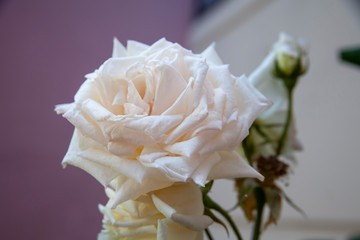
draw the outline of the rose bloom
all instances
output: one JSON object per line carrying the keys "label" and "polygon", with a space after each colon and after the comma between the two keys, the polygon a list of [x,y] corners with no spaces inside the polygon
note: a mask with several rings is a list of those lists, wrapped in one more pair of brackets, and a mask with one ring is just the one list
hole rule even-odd
{"label": "rose bloom", "polygon": [[86,80],[77,92],[73,103],[55,106],[57,113],[62,114],[76,127],[68,151],[63,160],[64,165],[69,164],[79,167],[90,173],[106,187],[117,176],[120,182],[115,190],[112,206],[127,200],[136,198],[151,191],[167,187],[176,182],[186,182],[191,181],[203,186],[208,180],[220,178],[253,177],[262,178],[262,176],[249,166],[246,160],[242,159],[234,150],[247,135],[249,128],[258,115],[270,105],[268,100],[252,86],[245,76],[235,77],[230,73],[227,65],[223,65],[212,45],[199,55],[185,49],[179,45],[162,39],[150,46],[130,40],[125,49],[115,38],[113,54],[98,70],[86,76]]}
{"label": "rose bloom", "polygon": [[[309,63],[305,41],[300,39],[298,40],[284,33],[280,33],[278,41],[274,45],[272,49],[262,62],[249,76],[250,82],[274,104],[259,116],[258,122],[263,125],[272,125],[278,127],[272,127],[264,130],[268,135],[272,137],[272,143],[278,141],[282,133],[286,118],[286,113],[288,105],[288,93],[283,81],[274,75],[275,62],[277,61],[279,66],[284,73],[291,75],[295,65],[299,61],[300,61],[302,73],[306,71]],[[292,116],[289,130],[283,153],[281,157],[290,160],[295,160],[293,153],[302,149],[301,143],[299,141],[296,136],[295,118]],[[255,142],[258,149],[258,153],[264,156],[268,156],[275,155],[276,148],[270,144],[262,144],[263,141],[261,136],[251,136]]]}
{"label": "rose bloom", "polygon": [[211,224],[212,220],[207,216],[203,216],[204,207],[202,201],[202,195],[200,189],[193,183],[183,183],[181,184],[175,184],[170,187],[155,191],[150,194],[144,194],[134,200],[129,200],[122,203],[111,209],[111,204],[112,200],[115,196],[115,192],[110,188],[106,188],[107,195],[110,199],[107,206],[99,205],[99,209],[104,216],[103,223],[103,229],[98,236],[98,240],[137,240],[146,239],[163,240],[167,239],[176,240],[198,240],[203,239],[203,230]]}

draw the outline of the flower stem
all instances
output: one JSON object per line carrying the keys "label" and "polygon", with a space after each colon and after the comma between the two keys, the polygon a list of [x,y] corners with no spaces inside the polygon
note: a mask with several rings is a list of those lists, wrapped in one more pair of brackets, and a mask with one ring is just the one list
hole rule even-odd
{"label": "flower stem", "polygon": [[284,146],[285,142],[286,142],[292,115],[293,95],[292,93],[297,79],[284,79],[284,81],[288,91],[288,106],[286,119],[284,128],[277,148],[276,155],[277,156],[278,156],[282,153]]}
{"label": "flower stem", "polygon": [[234,222],[231,217],[226,210],[225,211],[222,207],[212,200],[209,196],[205,195],[204,198],[204,205],[208,207],[217,211],[218,212],[227,220],[235,234],[238,240],[242,240],[242,238]]}
{"label": "flower stem", "polygon": [[207,227],[205,230],[206,236],[207,236],[209,240],[213,240],[213,238],[211,234],[211,233]]}
{"label": "flower stem", "polygon": [[259,240],[260,238],[261,233],[262,219],[263,211],[265,203],[265,196],[264,192],[261,187],[256,187],[254,190],[254,194],[256,199],[257,205],[256,221],[253,229],[253,233],[252,240]]}

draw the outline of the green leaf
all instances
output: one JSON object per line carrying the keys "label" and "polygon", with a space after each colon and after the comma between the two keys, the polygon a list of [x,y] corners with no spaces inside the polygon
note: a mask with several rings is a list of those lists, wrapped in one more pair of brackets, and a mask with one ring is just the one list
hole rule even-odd
{"label": "green leaf", "polygon": [[214,240],[211,234],[209,229],[207,228],[206,227],[205,232],[209,240]]}
{"label": "green leaf", "polygon": [[254,212],[256,209],[257,205],[255,197],[253,193],[254,189],[259,185],[252,179],[238,179],[236,180],[236,184],[238,195],[238,201],[237,205],[241,207],[248,221],[253,221],[254,219]]}
{"label": "green leaf", "polygon": [[283,191],[282,194],[282,195],[288,204],[292,207],[297,211],[303,215],[305,217],[306,217],[306,213],[291,200]]}
{"label": "green leaf", "polygon": [[345,49],[340,52],[340,58],[344,61],[360,66],[360,47],[355,47],[357,48],[351,48]]}
{"label": "green leaf", "polygon": [[229,232],[227,227],[213,212],[207,207],[205,207],[204,210],[204,214],[208,216],[215,222],[223,226],[225,229],[227,233],[228,238],[229,236]]}
{"label": "green leaf", "polygon": [[268,227],[271,223],[277,224],[278,221],[280,217],[282,206],[282,199],[281,194],[282,196],[282,192],[280,189],[276,188],[267,188],[265,189],[266,203],[268,204],[270,211],[268,220],[265,225],[265,227]]}
{"label": "green leaf", "polygon": [[236,236],[238,240],[242,240],[242,238],[234,222],[231,217],[226,210],[225,210],[208,196],[206,194],[203,199],[204,202],[204,206],[214,210],[221,214],[228,222],[230,225]]}

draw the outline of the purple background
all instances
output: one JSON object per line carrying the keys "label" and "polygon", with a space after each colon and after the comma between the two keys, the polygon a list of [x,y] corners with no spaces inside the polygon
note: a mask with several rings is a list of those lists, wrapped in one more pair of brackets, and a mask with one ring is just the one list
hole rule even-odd
{"label": "purple background", "polygon": [[0,127],[0,192],[0,221],[1,239],[44,239],[48,240],[67,239],[95,239],[101,228],[101,216],[97,209],[98,203],[106,203],[106,198],[102,186],[89,175],[81,170],[70,166],[63,170],[60,163],[67,149],[73,130],[72,125],[53,111],[54,105],[73,101],[73,97],[84,79],[84,75],[94,70],[111,55],[113,37],[116,36],[124,45],[129,38],[150,44],[162,37],[174,42],[178,42],[184,45],[186,30],[192,15],[193,1],[189,0],[174,1],[164,0],[130,0],[126,1],[114,0],[34,0],[30,1],[20,0],[0,1],[0,70],[1,76],[0,99],[1,122]]}

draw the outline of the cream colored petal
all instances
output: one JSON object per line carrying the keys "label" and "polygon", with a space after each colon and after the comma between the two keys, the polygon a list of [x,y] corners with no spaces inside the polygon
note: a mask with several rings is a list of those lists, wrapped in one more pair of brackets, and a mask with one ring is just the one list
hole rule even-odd
{"label": "cream colored petal", "polygon": [[210,225],[213,221],[207,216],[203,215],[202,195],[200,190],[195,184],[190,183],[186,184],[181,184],[173,186],[169,188],[157,191],[152,194],[152,198],[155,205],[158,210],[167,217],[171,219],[178,224],[195,231],[200,231],[204,229]]}
{"label": "cream colored petal", "polygon": [[[149,113],[150,108],[149,104],[144,101],[139,93],[137,89],[132,81],[128,81],[128,86],[127,99],[128,103],[134,104],[136,106],[142,109],[143,109],[143,114],[147,114],[146,115]],[[131,113],[134,114],[136,113]],[[130,112],[129,114],[131,114]]]}
{"label": "cream colored petal", "polygon": [[161,55],[161,53],[165,51],[170,47],[176,44],[174,44],[168,41],[164,38],[162,38],[157,41],[157,42],[154,43],[145,50],[142,54],[149,56],[153,59],[157,57],[157,55]]}
{"label": "cream colored petal", "polygon": [[74,107],[75,103],[69,103],[67,104],[60,104],[55,106],[55,112],[58,114],[63,114],[68,111]]}
{"label": "cream colored petal", "polygon": [[174,213],[171,219],[178,224],[195,231],[202,231],[213,223],[213,221],[210,217],[203,215],[186,215],[182,214]]}
{"label": "cream colored petal", "polygon": [[189,158],[195,154],[198,154],[200,149],[211,139],[219,132],[215,130],[212,131],[208,130],[210,131],[203,132],[193,137],[188,140],[177,142],[173,143],[175,144],[167,145],[163,148],[172,153],[177,154],[188,157]]}
{"label": "cream colored petal", "polygon": [[201,56],[205,57],[208,63],[216,65],[223,65],[223,64],[215,49],[215,43],[213,43],[207,47],[201,54]]}
{"label": "cream colored petal", "polygon": [[118,173],[118,175],[122,175],[127,177],[141,184],[148,176],[152,174],[152,171],[147,169],[141,164],[135,160],[131,160],[119,157],[108,152],[96,149],[88,149],[80,152],[77,154],[80,156],[91,161],[112,169]]}
{"label": "cream colored petal", "polygon": [[253,86],[245,76],[241,76],[241,77],[236,79],[236,83],[235,85],[236,89],[240,94],[238,100],[241,103],[245,103],[247,104],[242,106],[243,109],[242,116],[247,116],[247,123],[244,125],[248,125],[250,126],[253,122],[259,115],[270,107],[271,107],[272,103],[260,92]]}
{"label": "cream colored petal", "polygon": [[143,239],[146,240],[146,238],[144,238],[144,235],[155,234],[157,231],[156,226],[152,225],[145,225],[147,226],[143,226],[135,228],[118,228],[117,233],[119,236],[124,237],[124,240],[139,240]]}
{"label": "cream colored petal", "polygon": [[181,114],[188,115],[193,109],[193,108],[189,106],[192,98],[192,88],[194,80],[194,79],[195,78],[191,77],[186,87],[173,104],[172,106],[171,106],[160,115],[176,115]]}
{"label": "cream colored petal", "polygon": [[125,48],[116,37],[114,37],[113,42],[113,48],[112,57],[114,58],[125,57],[127,56],[127,52]]}
{"label": "cream colored petal", "polygon": [[208,108],[207,104],[206,97],[207,96],[203,95],[200,103],[196,108],[190,115],[186,117],[182,123],[169,134],[165,142],[167,144],[171,144],[178,140],[180,137],[186,134],[192,129],[203,121],[205,120],[205,119],[208,115]]}
{"label": "cream colored petal", "polygon": [[147,113],[148,112],[143,109],[145,108],[142,108],[136,105],[137,104],[130,103],[126,103],[122,106],[124,106],[124,115],[146,115]]}
{"label": "cream colored petal", "polygon": [[165,157],[160,157],[156,159],[153,163],[145,164],[146,166],[156,168],[160,170],[166,174],[173,181],[180,181],[184,182],[188,181],[192,173],[196,168],[199,163],[200,162],[198,162],[192,158],[191,161],[181,156],[163,156]]}
{"label": "cream colored petal", "polygon": [[147,164],[152,163],[157,159],[164,156],[168,155],[168,152],[164,151],[162,148],[150,147],[144,147],[139,156],[138,159],[140,161],[146,166]]}
{"label": "cream colored petal", "polygon": [[200,59],[196,58],[188,56],[185,60],[189,62],[189,67],[193,77],[194,77],[193,91],[192,96],[192,101],[190,102],[191,106],[190,106],[192,109],[196,107],[199,103],[205,91],[204,88],[206,86],[205,82],[207,73],[209,68],[205,61],[203,59],[199,60]]}
{"label": "cream colored petal", "polygon": [[153,192],[154,195],[172,208],[176,210],[177,213],[188,215],[202,215],[204,208],[202,200],[202,194],[200,188],[196,184],[189,182],[191,183],[179,183],[175,184],[170,187],[157,190]]}
{"label": "cream colored petal", "polygon": [[142,118],[131,120],[125,123],[125,126],[134,130],[137,131],[143,132],[148,135],[155,139],[157,139],[168,131],[173,128],[182,121],[183,117],[182,115],[172,115],[170,116],[146,116]]}
{"label": "cream colored petal", "polygon": [[194,231],[185,227],[182,226],[176,223],[169,223],[167,227],[168,227],[168,239],[175,240],[185,240],[183,239],[190,240],[202,240],[203,238],[203,231]]}
{"label": "cream colored petal", "polygon": [[243,178],[247,177],[256,178],[262,181],[265,178],[249,165],[247,161],[241,158],[235,151],[233,152],[219,151],[218,154],[220,155],[221,159],[212,169],[209,174],[208,180],[214,179],[225,178],[233,179],[231,178]]}
{"label": "cream colored petal", "polygon": [[159,212],[154,205],[151,196],[148,195],[150,194],[145,194],[134,200],[129,200],[125,202],[118,206],[115,210],[118,214],[120,211],[122,215],[127,216],[127,214],[129,218],[144,219],[142,218],[156,219],[164,217],[160,215]]}
{"label": "cream colored petal", "polygon": [[116,58],[111,58],[104,62],[104,63],[101,67],[100,75],[99,76],[99,80],[104,81],[111,81],[121,79],[125,79],[125,75],[128,68],[135,63],[139,61],[141,62],[144,58],[139,56],[132,56],[128,57]]}
{"label": "cream colored petal", "polygon": [[106,144],[106,140],[99,127],[95,121],[93,120],[82,111],[80,110],[76,104],[72,104],[63,115],[64,119],[65,118],[71,123],[84,135],[104,145]]}
{"label": "cream colored petal", "polygon": [[166,218],[171,219],[172,216],[175,212],[176,214],[176,210],[164,202],[160,199],[154,194],[152,194],[152,199],[156,207]]}
{"label": "cream colored petal", "polygon": [[149,48],[149,46],[143,43],[138,42],[136,41],[130,40],[128,41],[127,42],[127,54],[130,56],[135,56],[139,55]]}
{"label": "cream colored petal", "polygon": [[111,208],[114,208],[119,204],[130,199],[135,199],[142,195],[143,194],[148,193],[155,190],[164,188],[172,185],[173,183],[174,182],[163,180],[164,181],[153,179],[147,179],[141,183],[141,184],[133,180],[129,179],[123,179],[123,180],[119,185],[118,189],[116,189],[115,197],[114,198],[112,203],[111,204]]}
{"label": "cream colored petal", "polygon": [[[98,95],[98,91],[96,88],[96,81],[93,79],[87,79],[80,87],[74,97],[75,103],[80,103],[88,99],[92,99],[95,101],[100,101],[100,99]],[[97,76],[97,74],[93,74],[93,76]]]}
{"label": "cream colored petal", "polygon": [[162,113],[173,104],[181,93],[187,87],[187,83],[177,71],[168,65],[162,64],[155,69],[155,77],[157,81],[156,89],[155,93],[155,97],[152,110],[152,115],[159,115]]}
{"label": "cream colored petal", "polygon": [[243,123],[246,119],[244,121],[238,120],[240,121],[233,121],[233,122],[229,124],[224,126],[221,132],[220,132],[212,138],[207,140],[209,141],[197,152],[201,155],[209,154],[222,150],[229,151],[233,151],[248,134],[248,127],[250,126],[244,126]]}
{"label": "cream colored petal", "polygon": [[[75,129],[69,148],[62,162],[65,167],[68,164],[78,167],[82,169],[90,174],[100,182],[103,186],[107,186],[110,182],[113,179],[119,174],[110,167],[105,166],[95,162],[91,161],[80,156],[79,153],[81,150],[79,145],[81,145],[80,141],[86,141],[86,144],[91,143],[92,140],[85,137],[81,135],[79,131]],[[86,138],[82,140],[81,138]]]}
{"label": "cream colored petal", "polygon": [[83,101],[81,105],[81,110],[82,108],[83,113],[90,117],[93,121],[98,122],[107,120],[115,116],[114,115],[114,114],[97,102],[92,100],[93,99],[88,99],[84,101]]}
{"label": "cream colored petal", "polygon": [[209,174],[213,167],[222,160],[219,154],[218,153],[214,153],[209,156],[203,161],[201,163],[197,169],[194,172],[191,177],[195,183],[201,185],[201,186],[205,186],[205,184],[209,178],[208,177]]}
{"label": "cream colored petal", "polygon": [[107,149],[108,147],[109,152],[115,155],[122,157],[132,156],[138,147],[137,145],[131,144],[124,142],[108,142]]}
{"label": "cream colored petal", "polygon": [[104,134],[108,140],[108,141],[119,142],[124,142],[128,144],[139,145],[148,146],[156,144],[156,141],[152,138],[144,133],[128,128],[124,126],[125,122],[129,119],[134,119],[133,117],[129,116],[125,116],[125,118],[121,119],[115,119],[104,124],[102,128]]}
{"label": "cream colored petal", "polygon": [[158,220],[157,236],[156,240],[168,240],[168,227],[167,227],[170,222],[169,219],[160,219],[162,220]]}

